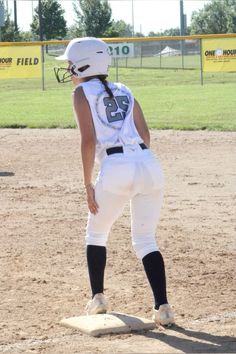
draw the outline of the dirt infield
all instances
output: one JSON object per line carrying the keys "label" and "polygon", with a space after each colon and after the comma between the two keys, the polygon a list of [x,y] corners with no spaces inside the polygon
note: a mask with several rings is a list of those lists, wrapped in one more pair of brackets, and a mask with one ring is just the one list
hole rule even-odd
{"label": "dirt infield", "polygon": [[[87,212],[82,180],[78,130],[0,130],[0,236],[1,240],[0,263],[1,284],[0,289],[0,353],[23,353],[64,354],[87,353],[236,353],[235,253],[236,249],[235,231],[236,153],[236,133],[202,132],[152,131],[152,147],[162,162],[166,177],[166,186],[164,203],[157,235],[159,245],[165,258],[169,299],[175,310],[177,325],[170,329],[157,328],[153,331],[131,334],[106,336],[94,338],[60,326],[59,322],[62,318],[83,314],[89,295],[89,288],[85,261],[84,234]],[[140,262],[135,257],[130,240],[129,211],[127,206],[124,214],[115,224],[110,235],[105,286],[111,309],[129,314],[152,317],[152,297]]]}

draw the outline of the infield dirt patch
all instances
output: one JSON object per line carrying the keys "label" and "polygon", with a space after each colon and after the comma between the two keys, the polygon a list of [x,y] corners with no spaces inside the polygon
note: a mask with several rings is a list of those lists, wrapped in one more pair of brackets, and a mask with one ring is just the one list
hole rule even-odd
{"label": "infield dirt patch", "polygon": [[[1,129],[0,134],[0,235],[1,242],[0,263],[1,282],[0,291],[0,353],[24,353],[70,354],[81,353],[175,353],[179,352],[206,353],[236,353],[235,253],[236,249],[235,230],[236,154],[236,133],[205,132],[152,131],[152,149],[162,162],[166,178],[165,196],[157,237],[166,265],[169,300],[175,311],[177,325],[170,329],[158,328],[152,331],[114,335],[93,338],[73,330],[58,325],[62,318],[82,315],[90,295],[85,256],[84,237],[87,215],[87,209],[82,178],[82,168],[80,158],[80,138],[78,130],[21,130]],[[131,247],[129,210],[128,205],[123,215],[114,225],[109,240],[105,287],[111,310],[148,318],[152,316],[152,296],[140,262],[136,257]]]}

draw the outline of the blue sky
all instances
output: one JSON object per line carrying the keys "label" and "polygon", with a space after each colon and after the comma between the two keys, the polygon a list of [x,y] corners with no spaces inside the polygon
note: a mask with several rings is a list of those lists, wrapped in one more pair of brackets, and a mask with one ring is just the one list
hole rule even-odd
{"label": "blue sky", "polygon": [[[179,0],[110,0],[109,2],[112,9],[112,16],[114,20],[118,20],[122,19],[131,25],[134,24],[134,28],[135,32],[142,32],[145,36],[151,31],[157,32],[169,28],[179,26]],[[18,22],[20,29],[25,30],[29,30],[29,25],[32,21],[33,8],[37,6],[38,2],[37,0],[17,0]],[[203,8],[204,5],[210,1],[200,0],[184,0],[184,12],[187,16],[187,23],[189,26],[191,19],[191,15],[193,11]],[[73,0],[59,0],[65,10],[65,17],[67,21],[67,25],[69,26],[73,24],[74,17],[72,4]],[[13,18],[13,0],[5,0],[8,4],[9,9],[11,12]]]}

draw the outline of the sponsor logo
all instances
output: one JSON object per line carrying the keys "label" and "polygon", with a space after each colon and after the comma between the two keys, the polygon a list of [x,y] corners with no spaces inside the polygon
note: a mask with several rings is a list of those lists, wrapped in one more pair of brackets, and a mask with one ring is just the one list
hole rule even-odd
{"label": "sponsor logo", "polygon": [[10,66],[12,64],[13,58],[9,57],[0,57],[0,65],[3,66]]}
{"label": "sponsor logo", "polygon": [[9,67],[13,65],[15,61],[15,65],[18,66],[28,66],[37,65],[39,62],[39,58],[35,57],[36,58],[27,57],[29,58],[18,58],[14,59],[11,57],[0,57],[0,67]]}
{"label": "sponsor logo", "polygon": [[206,50],[205,52],[205,56],[208,57],[236,57],[236,49],[226,49],[218,48],[215,50]]}

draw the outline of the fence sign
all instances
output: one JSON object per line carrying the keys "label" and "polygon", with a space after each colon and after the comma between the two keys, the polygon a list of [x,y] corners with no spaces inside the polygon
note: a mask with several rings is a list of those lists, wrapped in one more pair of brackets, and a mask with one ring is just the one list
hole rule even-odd
{"label": "fence sign", "polygon": [[111,44],[109,43],[108,45],[109,49],[109,54],[114,58],[134,57],[134,44],[132,43],[119,43]]}
{"label": "fence sign", "polygon": [[217,38],[213,39],[202,39],[202,53],[203,71],[208,72],[225,72],[236,71],[236,38]]}
{"label": "fence sign", "polygon": [[41,67],[41,46],[10,46],[8,47],[0,47],[0,79],[19,78],[40,78],[42,74]]}

